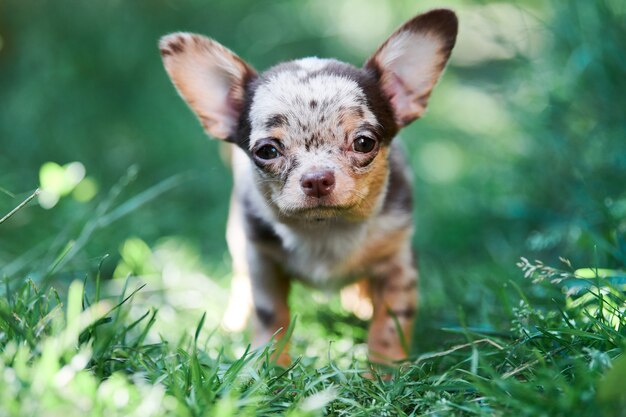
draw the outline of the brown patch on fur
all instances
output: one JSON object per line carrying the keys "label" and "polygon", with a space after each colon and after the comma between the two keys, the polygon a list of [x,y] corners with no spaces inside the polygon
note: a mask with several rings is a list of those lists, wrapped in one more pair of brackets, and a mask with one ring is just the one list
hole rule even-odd
{"label": "brown patch on fur", "polygon": [[[253,347],[258,347],[270,340],[273,335],[278,342],[284,337],[290,321],[290,315],[287,300],[290,285],[289,280],[282,271],[276,271],[278,277],[271,277],[278,279],[263,283],[271,287],[262,289],[268,295],[272,297],[271,306],[260,306],[255,303],[255,313],[257,327],[255,331]],[[288,365],[291,361],[288,353],[288,343],[286,343],[283,351],[278,356],[276,351],[271,356],[279,365],[284,366]],[[253,286],[253,299],[255,294]]]}
{"label": "brown patch on fur", "polygon": [[[371,325],[368,338],[368,344],[371,359],[388,363],[406,357],[407,353],[401,343],[402,338],[410,343],[413,322],[417,307],[417,288],[408,284],[415,282],[417,274],[411,264],[411,260],[407,258],[407,246],[396,251],[394,257],[388,259],[387,264],[383,263],[382,267],[379,271],[380,275],[371,280],[371,291],[374,310],[374,315]],[[402,287],[411,287],[405,291],[391,291],[391,288],[400,288]],[[398,334],[398,330],[402,332],[403,338]],[[404,240],[404,245],[407,245],[408,240]]]}
{"label": "brown patch on fur", "polygon": [[240,114],[236,133],[228,141],[237,145],[249,155],[250,155],[250,144],[251,124],[249,115],[251,106],[257,89],[260,83],[260,78],[255,75],[247,78],[244,87],[243,106]]}
{"label": "brown patch on fur", "polygon": [[386,289],[387,292],[405,292],[413,290],[417,287],[417,279],[412,279],[404,283],[395,283],[387,286]]}
{"label": "brown patch on fur", "polygon": [[[358,108],[351,107],[349,108],[343,108],[339,109],[340,117],[340,124],[343,129],[347,132],[351,132],[357,129],[361,125],[363,116],[363,112]],[[355,111],[356,108],[359,112]]]}
{"label": "brown patch on fur", "polygon": [[381,339],[376,342],[384,349],[388,349],[390,348],[392,344],[391,343],[388,339]]}
{"label": "brown patch on fur", "polygon": [[395,136],[398,131],[398,127],[394,119],[393,113],[388,100],[380,88],[378,74],[367,67],[359,69],[347,64],[339,62],[333,62],[321,70],[326,73],[343,76],[355,81],[365,94],[364,103],[374,115],[381,127],[380,132],[380,139],[384,142],[389,142]]}
{"label": "brown patch on fur", "polygon": [[355,182],[354,188],[357,190],[367,190],[367,193],[356,196],[358,204],[352,212],[355,219],[365,219],[371,216],[372,212],[375,207],[376,200],[376,196],[380,195],[386,183],[388,172],[387,147],[383,146],[379,150],[378,154],[372,163],[368,167],[367,175],[359,174],[357,170],[348,172]]}
{"label": "brown patch on fur", "polygon": [[398,211],[405,212],[411,215],[413,206],[412,189],[409,180],[404,170],[406,165],[404,157],[398,148],[392,145],[390,156],[390,166],[387,190],[383,207],[383,212]]}
{"label": "brown patch on fur", "polygon": [[286,116],[283,114],[273,114],[265,123],[265,125],[267,129],[282,127],[288,124],[288,120]]}
{"label": "brown patch on fur", "polygon": [[391,231],[382,236],[375,237],[367,242],[357,256],[353,258],[349,264],[349,268],[357,268],[361,265],[366,265],[376,263],[396,254],[400,248],[405,245],[410,236],[410,230],[403,228],[395,231]]}
{"label": "brown patch on fur", "polygon": [[272,325],[276,319],[274,312],[269,309],[268,309],[261,307],[256,307],[255,310],[256,315],[262,326],[268,327]]}
{"label": "brown patch on fur", "polygon": [[280,239],[271,226],[255,214],[255,210],[248,198],[243,198],[243,202],[242,206],[244,222],[244,228],[246,232],[246,236],[254,242],[267,246],[271,245],[276,247],[280,247],[281,243]]}
{"label": "brown patch on fur", "polygon": [[185,39],[181,37],[176,41],[173,41],[169,43],[169,47],[172,52],[176,53],[180,53],[184,52],[185,48]]}
{"label": "brown patch on fur", "polygon": [[416,309],[412,307],[407,307],[407,308],[399,310],[390,310],[391,314],[396,316],[399,319],[408,319],[413,318],[416,312]]}

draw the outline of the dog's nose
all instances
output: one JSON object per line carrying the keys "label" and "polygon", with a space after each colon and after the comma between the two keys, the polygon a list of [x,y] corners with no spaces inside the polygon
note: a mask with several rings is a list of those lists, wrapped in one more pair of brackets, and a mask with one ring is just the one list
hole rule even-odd
{"label": "dog's nose", "polygon": [[307,196],[316,197],[318,198],[329,195],[332,191],[335,185],[335,177],[333,172],[329,170],[325,170],[323,171],[316,171],[304,174],[301,178],[300,183],[302,189]]}

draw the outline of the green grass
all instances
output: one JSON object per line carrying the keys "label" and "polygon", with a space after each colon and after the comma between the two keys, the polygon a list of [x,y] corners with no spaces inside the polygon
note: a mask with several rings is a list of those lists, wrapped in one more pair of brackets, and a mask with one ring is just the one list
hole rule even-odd
{"label": "green grass", "polygon": [[[162,416],[248,416],[265,415],[310,416],[322,415],[371,416],[458,415],[501,416],[565,416],[626,415],[626,393],[621,385],[626,377],[626,295],[626,273],[617,269],[574,268],[565,258],[561,270],[522,258],[518,265],[528,284],[526,293],[512,280],[506,284],[515,291],[499,293],[500,310],[506,313],[505,325],[482,330],[465,325],[464,311],[459,311],[459,327],[443,329],[437,350],[417,353],[394,369],[373,369],[362,356],[365,324],[343,313],[332,299],[325,313],[299,289],[294,296],[303,299],[293,331],[292,366],[286,369],[273,364],[269,354],[277,347],[271,344],[259,350],[246,349],[246,341],[210,327],[204,313],[175,340],[159,331],[159,311],[140,299],[142,292],[151,291],[150,285],[131,277],[113,282],[123,284],[117,295],[105,294],[112,286],[101,281],[99,267],[58,292],[47,283],[39,285],[29,279],[5,280],[4,297],[0,299],[0,416]],[[72,252],[65,249],[53,265],[60,265]],[[324,346],[311,355],[306,346]],[[48,282],[54,282],[55,267],[51,267]],[[109,218],[108,210],[101,210],[100,217]],[[114,213],[124,211],[106,205]],[[343,331],[354,328],[347,338]],[[131,208],[128,202],[118,206]]]}

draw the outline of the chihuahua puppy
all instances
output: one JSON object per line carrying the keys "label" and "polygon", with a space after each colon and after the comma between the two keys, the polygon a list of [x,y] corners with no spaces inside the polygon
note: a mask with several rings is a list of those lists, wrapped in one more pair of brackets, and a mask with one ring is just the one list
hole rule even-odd
{"label": "chihuahua puppy", "polygon": [[[321,288],[339,288],[355,282],[362,283],[359,295],[369,297],[374,310],[368,337],[369,357],[374,362],[390,363],[405,358],[417,305],[417,272],[411,245],[413,226],[412,220],[411,175],[394,138],[398,131],[424,114],[429,97],[449,58],[456,39],[458,24],[455,14],[451,10],[439,9],[416,16],[397,29],[360,68],[333,59],[305,58],[279,64],[260,74],[235,54],[212,39],[189,33],[173,33],[162,38],[159,45],[165,68],[178,92],[195,113],[208,135],[236,145],[232,157],[234,182],[227,236],[234,265],[234,289],[241,288],[244,292],[232,295],[230,309],[245,309],[246,276],[250,283],[255,316],[255,345],[266,343],[275,335],[280,338],[289,324],[288,294],[291,280],[296,279]],[[289,357],[284,353],[277,359],[280,364],[288,363]]]}

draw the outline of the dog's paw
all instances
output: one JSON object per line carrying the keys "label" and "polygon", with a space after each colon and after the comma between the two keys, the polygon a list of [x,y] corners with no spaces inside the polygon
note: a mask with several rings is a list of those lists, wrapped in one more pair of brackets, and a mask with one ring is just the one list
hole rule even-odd
{"label": "dog's paw", "polygon": [[343,308],[353,313],[357,317],[362,320],[370,320],[373,314],[373,305],[367,293],[367,289],[359,283],[356,283],[343,288],[340,293],[341,303]]}

